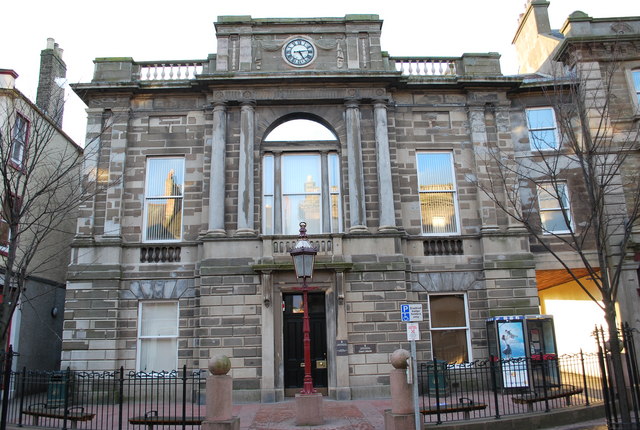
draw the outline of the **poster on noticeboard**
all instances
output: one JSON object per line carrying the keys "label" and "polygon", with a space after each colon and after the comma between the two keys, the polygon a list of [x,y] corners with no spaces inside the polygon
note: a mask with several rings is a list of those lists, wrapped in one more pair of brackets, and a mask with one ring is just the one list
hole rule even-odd
{"label": "poster on noticeboard", "polygon": [[507,388],[527,387],[529,384],[525,345],[523,321],[509,321],[507,322],[498,322],[497,325],[499,349],[502,362],[503,386]]}

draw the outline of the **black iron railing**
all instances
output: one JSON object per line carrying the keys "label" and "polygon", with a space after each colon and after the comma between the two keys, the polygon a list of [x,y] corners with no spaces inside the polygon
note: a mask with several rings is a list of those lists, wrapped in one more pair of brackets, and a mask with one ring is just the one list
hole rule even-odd
{"label": "black iron railing", "polygon": [[188,371],[185,366],[181,371],[163,372],[125,372],[122,368],[116,371],[88,372],[68,370],[49,372],[23,370],[10,373],[6,394],[6,418],[8,423],[24,426],[34,425],[57,428],[100,429],[123,429],[146,428],[140,422],[151,418],[165,423],[158,428],[175,429],[193,428],[205,415],[204,395],[206,374],[202,370]]}
{"label": "black iron railing", "polygon": [[425,422],[441,423],[447,421],[467,420],[477,418],[500,418],[507,415],[548,412],[554,409],[575,405],[586,405],[604,401],[597,353],[556,356],[552,354],[507,360],[488,359],[462,364],[450,364],[436,360],[421,363],[419,367],[419,384],[420,406]]}

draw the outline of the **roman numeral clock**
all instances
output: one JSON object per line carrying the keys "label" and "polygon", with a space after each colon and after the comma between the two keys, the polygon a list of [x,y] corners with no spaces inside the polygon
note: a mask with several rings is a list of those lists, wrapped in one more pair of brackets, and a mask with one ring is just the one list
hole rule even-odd
{"label": "roman numeral clock", "polygon": [[282,52],[283,57],[288,64],[295,67],[303,67],[307,66],[313,62],[316,56],[316,47],[311,41],[301,37],[296,37],[287,42],[284,46]]}

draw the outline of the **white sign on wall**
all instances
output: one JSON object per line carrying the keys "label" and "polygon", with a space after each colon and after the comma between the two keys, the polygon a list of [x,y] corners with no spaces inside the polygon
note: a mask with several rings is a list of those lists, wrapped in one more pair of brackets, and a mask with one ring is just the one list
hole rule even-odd
{"label": "white sign on wall", "polygon": [[419,325],[418,323],[407,323],[407,340],[411,341],[415,341],[420,340],[420,336]]}

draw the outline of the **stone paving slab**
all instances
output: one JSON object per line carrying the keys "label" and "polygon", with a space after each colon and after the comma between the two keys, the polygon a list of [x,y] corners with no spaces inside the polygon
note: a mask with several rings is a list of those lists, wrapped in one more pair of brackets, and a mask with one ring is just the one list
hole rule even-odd
{"label": "stone paving slab", "polygon": [[[323,399],[323,414],[325,421],[324,425],[305,427],[309,429],[320,430],[384,430],[384,410],[391,407],[391,400],[373,400],[339,401]],[[269,404],[250,404],[234,406],[234,415],[240,416],[241,430],[278,430],[301,429],[295,425],[295,403],[292,399],[284,402]]]}

